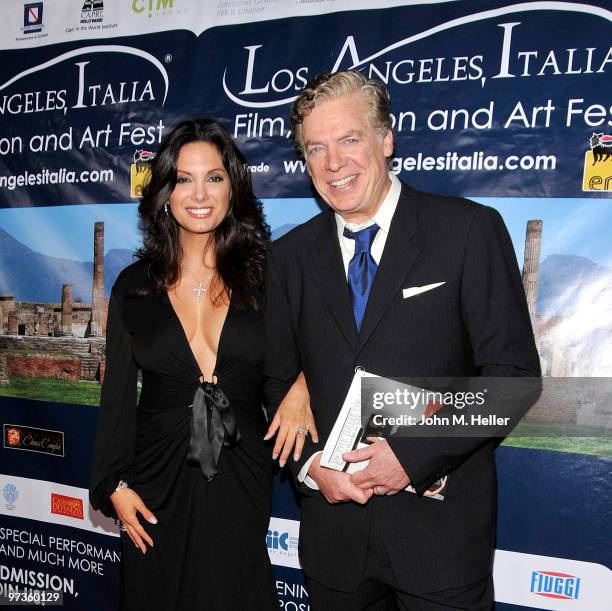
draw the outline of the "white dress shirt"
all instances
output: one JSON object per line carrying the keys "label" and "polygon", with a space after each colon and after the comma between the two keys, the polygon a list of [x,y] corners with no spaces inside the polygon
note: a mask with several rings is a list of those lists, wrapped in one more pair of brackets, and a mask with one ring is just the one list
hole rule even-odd
{"label": "white dress shirt", "polygon": [[344,236],[344,228],[347,227],[351,232],[356,232],[366,228],[376,223],[380,228],[375,237],[371,247],[371,255],[378,266],[380,262],[388,234],[390,229],[390,225],[398,203],[401,190],[401,183],[394,174],[390,173],[391,185],[388,192],[374,217],[360,224],[348,223],[344,220],[340,214],[335,213],[335,217],[337,228],[338,238],[346,276],[348,277],[348,267],[351,259],[353,258],[355,250],[355,240]]}
{"label": "white dress shirt", "polygon": [[[355,232],[366,228],[375,223],[380,227],[371,246],[371,255],[377,265],[380,263],[394,213],[398,203],[401,190],[401,183],[394,174],[389,173],[391,184],[388,192],[375,215],[370,219],[361,224],[347,223],[340,214],[334,213],[337,227],[337,233],[345,271],[345,275],[348,279],[348,266],[355,253],[355,240],[344,236],[344,228],[347,227],[350,231]],[[298,475],[298,481],[304,483],[311,488],[318,490],[319,488],[315,481],[307,474],[312,462],[317,455],[323,453],[319,451],[314,453],[304,464]]]}

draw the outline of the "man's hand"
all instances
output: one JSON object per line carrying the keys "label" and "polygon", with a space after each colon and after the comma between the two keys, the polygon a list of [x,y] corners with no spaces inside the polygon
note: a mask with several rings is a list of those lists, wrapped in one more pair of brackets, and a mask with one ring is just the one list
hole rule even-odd
{"label": "man's hand", "polygon": [[394,495],[408,486],[410,479],[385,439],[376,441],[367,447],[351,451],[343,454],[343,459],[351,463],[369,460],[369,465],[364,469],[354,473],[350,477],[353,484],[363,490],[372,489],[376,495]]}
{"label": "man's hand", "polygon": [[336,503],[348,501],[353,501],[362,505],[366,504],[373,494],[373,490],[356,486],[351,480],[351,478],[348,474],[330,469],[325,468],[320,466],[320,460],[321,456],[319,453],[315,458],[309,468],[308,474],[317,484],[322,494],[329,503]]}

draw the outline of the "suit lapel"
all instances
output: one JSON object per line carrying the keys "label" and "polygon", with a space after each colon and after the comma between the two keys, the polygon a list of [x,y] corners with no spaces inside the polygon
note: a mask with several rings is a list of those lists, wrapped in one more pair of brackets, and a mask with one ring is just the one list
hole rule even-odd
{"label": "suit lapel", "polygon": [[376,275],[368,301],[361,329],[358,338],[358,354],[362,349],[380,321],[393,299],[397,299],[403,281],[414,264],[420,251],[420,245],[418,241],[418,225],[415,202],[416,193],[406,185],[402,185],[402,189],[396,210],[392,220],[380,263]]}
{"label": "suit lapel", "polygon": [[321,292],[322,296],[342,333],[353,350],[355,350],[357,343],[357,333],[352,306],[337,235],[337,228],[334,214],[329,212],[325,223],[321,225],[321,230],[312,237],[309,252],[309,267]]}

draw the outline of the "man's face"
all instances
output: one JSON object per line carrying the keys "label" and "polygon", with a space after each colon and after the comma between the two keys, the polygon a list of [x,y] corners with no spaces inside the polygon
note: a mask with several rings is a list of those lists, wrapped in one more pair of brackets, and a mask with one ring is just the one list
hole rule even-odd
{"label": "man's face", "polygon": [[373,128],[368,119],[366,102],[361,93],[357,92],[321,102],[304,118],[302,126],[305,154],[309,173],[316,189],[323,199],[348,222],[359,223],[366,221],[376,213],[390,186],[386,158],[391,155],[393,148],[393,138],[390,130],[382,137],[380,129]]}

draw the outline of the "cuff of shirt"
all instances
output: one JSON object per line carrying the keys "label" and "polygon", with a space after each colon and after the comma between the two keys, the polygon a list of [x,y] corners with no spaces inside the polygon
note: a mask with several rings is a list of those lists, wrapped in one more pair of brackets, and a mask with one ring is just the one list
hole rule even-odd
{"label": "cuff of shirt", "polygon": [[308,471],[313,461],[317,455],[322,454],[322,452],[321,451],[313,453],[302,467],[297,477],[298,482],[303,483],[310,488],[315,490],[319,490],[319,487],[315,481],[308,475]]}

